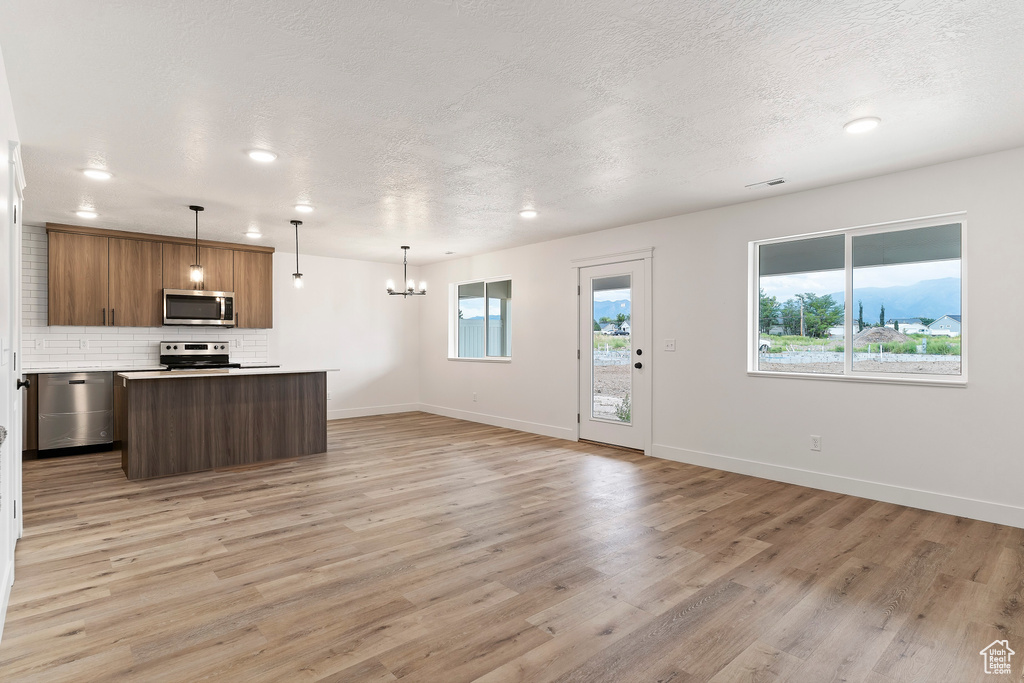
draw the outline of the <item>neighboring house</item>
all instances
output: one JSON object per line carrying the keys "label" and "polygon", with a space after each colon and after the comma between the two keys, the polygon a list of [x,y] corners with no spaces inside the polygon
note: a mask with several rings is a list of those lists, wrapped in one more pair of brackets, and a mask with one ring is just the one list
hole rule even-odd
{"label": "neighboring house", "polygon": [[612,335],[619,331],[619,327],[616,325],[611,323],[601,324],[601,330],[600,328],[601,334]]}
{"label": "neighboring house", "polygon": [[829,328],[828,333],[830,337],[839,338],[845,338],[845,326],[836,326]]}
{"label": "neighboring house", "polygon": [[630,325],[628,321],[627,322],[623,322],[621,326],[619,328],[622,332],[626,334],[630,334]]}
{"label": "neighboring house", "polygon": [[928,333],[933,336],[959,336],[961,333],[961,315],[945,315],[931,323],[928,327]]}
{"label": "neighboring house", "polygon": [[920,318],[898,318],[887,321],[885,327],[894,328],[898,322],[898,331],[904,334],[928,334],[928,326],[924,325]]}
{"label": "neighboring house", "polygon": [[783,326],[779,323],[773,323],[768,330],[767,334],[775,336],[781,335],[785,332]]}

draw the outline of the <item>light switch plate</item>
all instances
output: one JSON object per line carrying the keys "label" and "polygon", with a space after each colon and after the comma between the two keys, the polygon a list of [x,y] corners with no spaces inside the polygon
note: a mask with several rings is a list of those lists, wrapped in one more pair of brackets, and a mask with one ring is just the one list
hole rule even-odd
{"label": "light switch plate", "polygon": [[676,349],[676,339],[664,339],[663,351],[674,352]]}

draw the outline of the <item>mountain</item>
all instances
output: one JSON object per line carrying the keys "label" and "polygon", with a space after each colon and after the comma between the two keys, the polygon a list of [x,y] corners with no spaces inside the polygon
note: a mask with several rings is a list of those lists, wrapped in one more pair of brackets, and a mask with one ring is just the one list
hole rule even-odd
{"label": "mountain", "polygon": [[594,301],[594,319],[599,320],[603,317],[607,317],[614,320],[620,312],[629,316],[631,309],[629,300],[620,300],[616,301]]}
{"label": "mountain", "polygon": [[[858,301],[862,302],[864,307],[864,321],[877,324],[881,308],[884,303],[886,320],[895,318],[927,317],[936,319],[947,314],[960,314],[961,290],[961,278],[951,277],[922,281],[912,285],[884,287],[857,288],[855,283],[853,302],[854,308],[853,313],[856,320]],[[834,300],[840,303],[844,301],[844,292],[830,294]]]}

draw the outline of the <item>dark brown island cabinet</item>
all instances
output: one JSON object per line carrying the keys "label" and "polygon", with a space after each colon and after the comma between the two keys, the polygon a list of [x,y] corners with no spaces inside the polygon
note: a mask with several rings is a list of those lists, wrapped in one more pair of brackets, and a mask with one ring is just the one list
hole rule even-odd
{"label": "dark brown island cabinet", "polygon": [[326,370],[301,371],[232,369],[228,370],[123,373],[117,375],[121,398],[116,407],[122,445],[122,467],[128,479],[135,480],[209,470],[253,465],[327,452],[326,416]]}

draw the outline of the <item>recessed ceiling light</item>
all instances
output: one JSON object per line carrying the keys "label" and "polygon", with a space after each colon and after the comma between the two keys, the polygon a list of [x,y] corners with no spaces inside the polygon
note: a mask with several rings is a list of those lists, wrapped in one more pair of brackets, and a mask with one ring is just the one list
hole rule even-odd
{"label": "recessed ceiling light", "polygon": [[456,253],[453,251],[447,251],[446,250],[445,255],[453,255]]}
{"label": "recessed ceiling light", "polygon": [[519,215],[523,218],[531,219],[538,217],[538,212],[533,209],[524,209],[519,212]]}
{"label": "recessed ceiling light", "polygon": [[86,209],[82,209],[77,211],[76,210],[76,215],[81,218],[86,219],[95,219],[98,215],[95,211]]}
{"label": "recessed ceiling light", "polygon": [[304,213],[311,213],[314,209],[312,205],[306,204],[298,204],[294,207],[296,211]]}
{"label": "recessed ceiling light", "polygon": [[863,117],[849,122],[844,125],[844,129],[847,133],[856,134],[867,132],[876,128],[880,124],[881,119],[877,117]]}
{"label": "recessed ceiling light", "polygon": [[247,153],[250,158],[261,163],[267,163],[272,162],[278,158],[278,155],[272,151],[260,149],[255,149],[247,151]]}
{"label": "recessed ceiling light", "polygon": [[262,233],[258,231],[249,229],[245,234],[244,232],[245,236],[251,239],[258,239],[262,237]]}
{"label": "recessed ceiling light", "polygon": [[82,170],[82,173],[89,178],[99,180],[108,180],[113,176],[110,172],[102,169],[92,168],[87,168]]}

